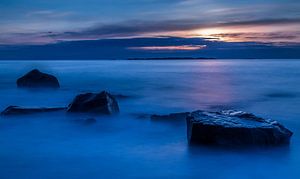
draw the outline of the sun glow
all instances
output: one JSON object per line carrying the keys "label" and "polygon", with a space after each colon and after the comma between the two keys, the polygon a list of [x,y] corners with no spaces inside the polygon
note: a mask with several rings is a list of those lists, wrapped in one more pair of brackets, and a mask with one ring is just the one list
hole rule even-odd
{"label": "sun glow", "polygon": [[196,32],[201,35],[206,36],[211,36],[209,35],[224,33],[224,30],[216,28],[208,28],[210,29],[205,29],[197,30]]}
{"label": "sun glow", "polygon": [[299,29],[300,25],[288,25],[282,26],[266,25],[262,25],[252,26],[245,25],[241,26],[229,26],[209,28],[196,29],[188,32],[188,36],[206,38],[209,40],[215,41],[238,42],[256,41],[261,42],[299,42]]}
{"label": "sun glow", "polygon": [[229,41],[234,41],[234,39],[227,37],[219,35],[222,34],[226,34],[235,33],[237,30],[233,28],[207,28],[205,29],[201,29],[192,31],[191,33],[198,37],[207,38],[212,40]]}

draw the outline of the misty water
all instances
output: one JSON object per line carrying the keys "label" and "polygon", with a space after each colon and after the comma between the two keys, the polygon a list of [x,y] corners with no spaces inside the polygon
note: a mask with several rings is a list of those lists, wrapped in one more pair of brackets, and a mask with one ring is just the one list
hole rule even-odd
{"label": "misty water", "polygon": [[[39,106],[48,107],[56,107],[67,106],[77,94],[88,92],[98,92],[106,90],[116,95],[124,95],[128,98],[119,98],[120,114],[116,116],[74,115],[68,115],[63,112],[58,112],[20,116],[0,117],[0,178],[130,178],[300,178],[300,141],[299,137],[300,125],[300,60],[207,60],[129,61],[125,60],[113,61],[0,61],[0,110],[4,109],[10,105],[17,105],[27,107]],[[236,109],[254,113],[259,116],[277,120],[294,132],[290,146],[241,149],[198,146],[189,146],[186,139],[186,126],[185,121],[154,121],[144,116],[148,114],[164,114],[175,112],[193,111],[199,109],[211,110],[230,109]],[[16,79],[33,68],[55,75],[60,80],[61,88],[57,90],[35,90],[17,89],[16,84]],[[81,121],[94,116],[98,122],[90,125],[85,124]]]}

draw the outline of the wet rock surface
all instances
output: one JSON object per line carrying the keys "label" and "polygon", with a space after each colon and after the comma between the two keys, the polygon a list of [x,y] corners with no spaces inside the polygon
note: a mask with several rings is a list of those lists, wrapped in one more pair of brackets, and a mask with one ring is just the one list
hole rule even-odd
{"label": "wet rock surface", "polygon": [[23,76],[17,80],[17,86],[21,88],[59,88],[60,86],[58,81],[56,77],[52,75],[41,72],[39,70],[35,69],[34,69]]}
{"label": "wet rock surface", "polygon": [[48,108],[44,107],[36,108],[27,108],[16,106],[8,106],[2,113],[1,111],[1,115],[17,115],[32,114],[37,113],[50,112],[61,111],[67,109],[64,107]]}
{"label": "wet rock surface", "polygon": [[211,112],[203,111],[199,110],[191,113],[186,119],[187,123],[187,137],[190,144],[205,144],[228,145],[275,145],[288,144],[293,133],[282,125],[276,121],[268,119],[264,119],[256,116],[250,113],[243,112],[239,111],[229,110],[217,112]]}
{"label": "wet rock surface", "polygon": [[84,113],[89,112],[87,113],[107,114],[107,115],[119,113],[119,108],[118,104],[116,100],[112,95],[105,91],[104,91],[100,93],[87,93],[76,96],[72,103],[69,106],[67,110],[69,112],[77,112]]}

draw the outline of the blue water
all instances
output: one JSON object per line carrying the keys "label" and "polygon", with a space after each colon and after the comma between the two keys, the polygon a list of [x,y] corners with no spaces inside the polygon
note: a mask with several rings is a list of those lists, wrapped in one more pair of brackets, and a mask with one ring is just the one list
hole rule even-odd
{"label": "blue water", "polygon": [[[67,115],[63,112],[50,113],[11,117],[0,117],[0,178],[98,178],[238,178],[300,178],[300,172],[300,118],[300,60],[252,60],[150,61],[122,61],[0,61],[0,110],[10,105],[57,107],[68,105],[75,95],[85,92],[98,92],[106,90],[114,94],[122,94],[130,97],[118,100],[121,112],[118,116],[109,117],[95,116],[98,123],[91,125],[85,125],[80,121],[93,116],[87,115]],[[145,114],[166,114],[172,112],[192,111],[198,109],[214,110],[230,108],[252,112],[260,116],[277,120],[294,132],[291,143],[289,147],[240,149],[211,148],[202,146],[192,147],[187,144],[185,121],[173,122],[160,122],[138,117]],[[61,90],[26,90],[16,88],[16,79],[34,67],[57,76],[61,84]]]}

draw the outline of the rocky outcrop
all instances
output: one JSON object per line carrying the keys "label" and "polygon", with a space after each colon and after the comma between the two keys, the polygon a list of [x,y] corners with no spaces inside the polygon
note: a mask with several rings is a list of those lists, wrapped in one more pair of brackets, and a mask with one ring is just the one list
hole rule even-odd
{"label": "rocky outcrop", "polygon": [[34,69],[23,76],[17,80],[17,85],[18,87],[27,88],[59,88],[60,86],[58,81],[56,77],[52,75],[40,72],[39,70],[35,69]]}
{"label": "rocky outcrop", "polygon": [[1,115],[19,115],[30,114],[46,112],[52,112],[59,111],[67,109],[63,107],[51,108],[43,108],[45,107],[37,108],[25,108],[17,106],[11,106],[7,107],[2,113],[1,111]]}
{"label": "rocky outcrop", "polygon": [[112,95],[105,91],[104,91],[100,93],[87,93],[76,96],[72,103],[69,106],[67,111],[70,112],[79,112],[84,113],[88,112],[90,113],[107,114],[109,114],[107,115],[119,113],[119,108],[118,104],[116,100]]}
{"label": "rocky outcrop", "polygon": [[243,112],[239,111],[230,110],[218,112],[214,112],[200,111],[200,110],[191,113],[187,118],[187,136],[189,143],[194,144],[206,144],[229,145],[276,145],[285,144],[289,143],[291,137],[293,133],[282,125],[276,121],[268,119],[264,119],[256,116],[250,113]]}

